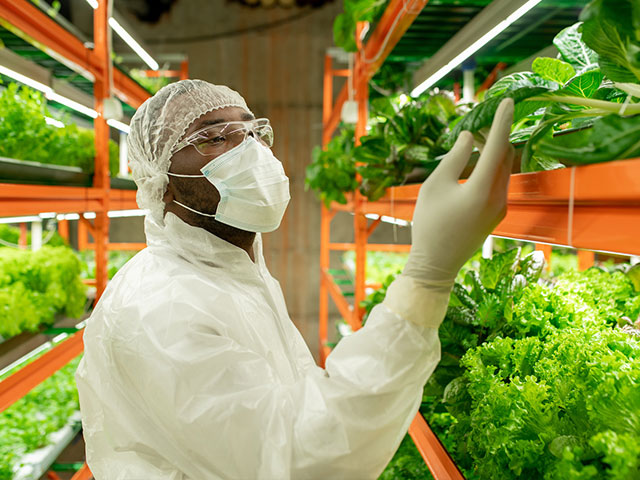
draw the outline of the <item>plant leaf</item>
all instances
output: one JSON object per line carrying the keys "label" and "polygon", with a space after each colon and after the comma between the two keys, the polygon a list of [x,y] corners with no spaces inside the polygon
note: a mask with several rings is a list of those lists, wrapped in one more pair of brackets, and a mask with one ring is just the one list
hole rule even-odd
{"label": "plant leaf", "polygon": [[640,116],[626,118],[615,115],[609,115],[595,121],[592,128],[553,138],[544,138],[538,143],[537,148],[540,153],[557,159],[565,165],[574,166],[634,157],[640,155]]}
{"label": "plant leaf", "polygon": [[637,1],[633,2],[629,0],[594,0],[585,7],[579,18],[584,22],[581,26],[583,41],[600,56],[600,67],[604,74],[613,81],[624,82],[638,82],[640,78],[640,59],[637,54],[640,49],[640,27],[637,23],[638,12],[640,8]]}
{"label": "plant leaf", "polygon": [[445,148],[450,149],[461,132],[466,130],[475,133],[482,129],[491,125],[496,111],[501,101],[506,98],[512,98],[516,104],[514,115],[514,121],[538,110],[541,106],[545,106],[546,102],[522,102],[527,98],[540,95],[550,90],[548,88],[540,87],[525,87],[510,91],[503,95],[492,97],[479,104],[459,121],[451,132],[445,144]]}
{"label": "plant leaf", "polygon": [[493,97],[501,96],[509,92],[525,87],[543,87],[554,90],[560,87],[557,82],[550,81],[533,72],[519,72],[504,77],[498,80],[487,92],[485,99],[486,100]]}
{"label": "plant leaf", "polygon": [[591,70],[589,71],[574,77],[566,83],[562,89],[554,94],[566,94],[572,96],[577,96],[587,98],[591,98],[598,89],[602,83],[604,76],[599,70]]}
{"label": "plant leaf", "polygon": [[533,72],[545,79],[560,84],[564,84],[569,80],[576,75],[576,71],[572,65],[559,59],[543,57],[539,57],[534,60],[532,67]]}
{"label": "plant leaf", "polygon": [[341,13],[336,17],[333,26],[334,43],[348,52],[357,52],[357,47],[355,39],[356,29],[356,24],[353,18],[353,16],[347,13]]}
{"label": "plant leaf", "polygon": [[563,59],[568,63],[573,66],[576,71],[580,73],[597,66],[598,58],[597,53],[587,46],[582,39],[582,34],[579,30],[581,23],[577,23],[564,29],[554,38],[553,43],[559,51]]}

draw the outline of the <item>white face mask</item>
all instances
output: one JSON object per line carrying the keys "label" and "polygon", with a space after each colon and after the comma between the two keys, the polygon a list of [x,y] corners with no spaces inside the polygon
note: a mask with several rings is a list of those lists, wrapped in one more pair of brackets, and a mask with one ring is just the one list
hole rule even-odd
{"label": "white face mask", "polygon": [[274,156],[270,149],[261,144],[249,135],[243,142],[227,152],[215,158],[201,169],[202,175],[184,175],[167,172],[170,176],[193,178],[206,177],[218,190],[221,198],[215,214],[206,214],[174,200],[175,203],[197,214],[214,218],[222,223],[250,232],[271,232],[279,227],[290,199],[289,188],[289,180],[280,161]]}

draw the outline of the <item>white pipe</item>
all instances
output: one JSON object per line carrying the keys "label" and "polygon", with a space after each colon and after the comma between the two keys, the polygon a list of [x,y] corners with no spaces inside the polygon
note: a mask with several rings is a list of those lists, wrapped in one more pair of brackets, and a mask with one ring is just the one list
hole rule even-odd
{"label": "white pipe", "polygon": [[469,103],[473,102],[475,95],[475,69],[463,69],[463,96],[462,98],[464,102]]}
{"label": "white pipe", "polygon": [[121,131],[119,138],[119,174],[122,176],[128,176],[127,148],[127,134],[122,132]]}
{"label": "white pipe", "polygon": [[494,242],[493,240],[493,236],[489,235],[483,244],[482,249],[482,257],[486,259],[490,259],[492,258]]}
{"label": "white pipe", "polygon": [[42,246],[42,221],[36,221],[31,224],[31,250],[35,251],[39,250]]}

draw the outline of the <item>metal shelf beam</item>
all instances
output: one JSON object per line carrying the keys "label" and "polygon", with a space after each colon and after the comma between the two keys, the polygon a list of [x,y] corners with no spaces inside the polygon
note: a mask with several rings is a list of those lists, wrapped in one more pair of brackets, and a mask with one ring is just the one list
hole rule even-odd
{"label": "metal shelf beam", "polygon": [[[95,51],[88,48],[80,40],[27,0],[0,0],[0,24],[12,32],[32,44],[60,62],[93,82],[104,76],[104,69]],[[149,97],[149,93],[142,87],[122,72],[114,68],[113,73],[114,90],[117,96],[136,109]]]}
{"label": "metal shelf beam", "polygon": [[[70,187],[35,185],[11,184],[0,183],[0,216],[35,215],[44,212],[66,213],[95,212],[103,209],[103,190],[91,187]],[[138,209],[135,197],[137,192],[133,190],[118,190],[110,189],[109,194],[109,208],[114,210]]]}

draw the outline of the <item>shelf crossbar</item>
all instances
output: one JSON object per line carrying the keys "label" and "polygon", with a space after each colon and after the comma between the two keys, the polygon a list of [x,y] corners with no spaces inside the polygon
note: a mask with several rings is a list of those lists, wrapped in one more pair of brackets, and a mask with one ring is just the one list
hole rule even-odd
{"label": "shelf crossbar", "polygon": [[[76,37],[30,2],[26,0],[0,0],[0,23],[25,40],[91,81],[104,77],[104,73],[99,60],[94,52],[83,44],[81,40]],[[137,108],[149,97],[149,93],[142,87],[122,72],[114,68],[113,73],[114,90],[119,97],[128,104]]]}
{"label": "shelf crossbar", "polygon": [[83,350],[83,331],[80,331],[57,345],[37,359],[6,378],[0,382],[0,413],[26,395],[29,391],[52,375],[80,354]]}
{"label": "shelf crossbar", "polygon": [[417,448],[434,477],[439,480],[464,480],[464,477],[446,450],[437,437],[430,428],[422,414],[419,411],[414,418],[409,428],[409,434],[413,440]]}
{"label": "shelf crossbar", "polygon": [[[330,295],[337,307],[341,315],[349,322],[351,327],[355,327],[349,321],[352,317],[352,307],[345,298],[340,288],[331,274],[324,270],[322,273],[322,281],[329,291]],[[355,329],[359,328],[358,324]]]}

